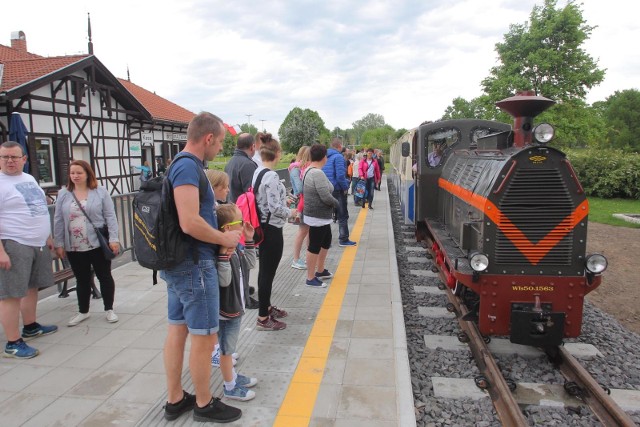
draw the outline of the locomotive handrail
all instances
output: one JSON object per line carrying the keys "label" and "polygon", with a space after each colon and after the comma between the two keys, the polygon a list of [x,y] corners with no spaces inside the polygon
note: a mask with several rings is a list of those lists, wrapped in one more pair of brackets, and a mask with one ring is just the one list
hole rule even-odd
{"label": "locomotive handrail", "polygon": [[517,163],[517,161],[516,160],[512,160],[512,164],[509,170],[505,176],[502,180],[499,187],[495,190],[494,190],[493,194],[499,194],[501,191],[504,185],[512,173]]}

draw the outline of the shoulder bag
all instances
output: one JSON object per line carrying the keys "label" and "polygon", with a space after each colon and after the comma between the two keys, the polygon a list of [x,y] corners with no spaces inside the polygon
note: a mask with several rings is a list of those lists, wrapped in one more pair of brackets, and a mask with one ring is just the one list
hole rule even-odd
{"label": "shoulder bag", "polygon": [[93,223],[82,206],[80,202],[73,192],[71,193],[77,204],[80,209],[93,228],[96,234],[105,259],[110,260],[114,259],[116,255],[111,249],[109,245],[109,234],[108,227],[106,223],[102,228],[97,228]]}

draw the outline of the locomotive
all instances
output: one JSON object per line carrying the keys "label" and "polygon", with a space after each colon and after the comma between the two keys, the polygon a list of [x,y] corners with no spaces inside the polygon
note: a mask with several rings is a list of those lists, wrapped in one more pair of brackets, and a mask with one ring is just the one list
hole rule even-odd
{"label": "locomotive", "polygon": [[509,335],[511,342],[545,348],[560,345],[564,338],[575,337],[581,333],[584,297],[600,285],[608,260],[601,254],[586,254],[587,226],[589,207],[585,194],[569,161],[561,151],[547,145],[554,135],[553,127],[545,123],[534,126],[533,119],[556,102],[530,92],[524,92],[498,102],[497,106],[514,117],[514,126],[494,121],[463,119],[424,123],[401,137],[392,147],[390,156],[394,171],[393,178],[406,222],[416,224],[416,240],[426,242],[427,249],[446,286],[462,299],[469,310],[464,319],[476,321],[482,335]]}

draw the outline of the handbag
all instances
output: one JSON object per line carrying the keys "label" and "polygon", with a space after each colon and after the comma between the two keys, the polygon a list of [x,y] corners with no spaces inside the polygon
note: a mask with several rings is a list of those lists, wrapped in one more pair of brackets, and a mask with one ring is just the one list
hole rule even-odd
{"label": "handbag", "polygon": [[82,206],[80,202],[73,192],[71,193],[80,209],[93,228],[96,234],[105,259],[110,260],[114,259],[116,255],[111,249],[109,245],[109,235],[108,228],[106,224],[101,228],[97,228],[93,223]]}

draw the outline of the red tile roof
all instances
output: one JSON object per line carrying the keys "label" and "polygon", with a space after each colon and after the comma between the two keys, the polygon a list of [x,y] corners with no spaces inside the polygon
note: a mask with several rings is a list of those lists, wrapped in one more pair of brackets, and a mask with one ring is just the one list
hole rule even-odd
{"label": "red tile roof", "polygon": [[118,79],[129,92],[149,111],[154,119],[161,120],[179,122],[188,124],[195,115],[194,113],[143,88],[125,79]]}
{"label": "red tile roof", "polygon": [[33,58],[9,60],[0,57],[0,63],[4,63],[4,70],[0,87],[0,91],[7,91],[32,81],[43,77],[51,73],[87,58],[88,55],[60,56],[61,57],[39,57],[35,54]]}
{"label": "red tile roof", "polygon": [[40,56],[32,53],[27,52],[7,46],[0,44],[0,63],[9,60],[25,59],[34,58],[40,58]]}

